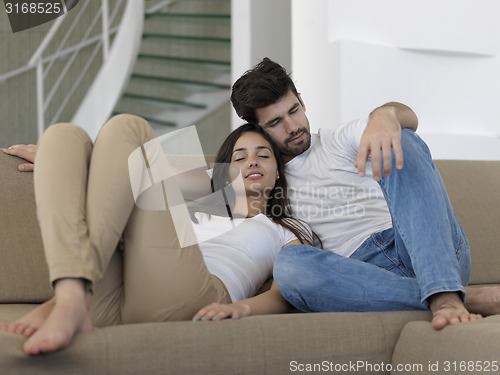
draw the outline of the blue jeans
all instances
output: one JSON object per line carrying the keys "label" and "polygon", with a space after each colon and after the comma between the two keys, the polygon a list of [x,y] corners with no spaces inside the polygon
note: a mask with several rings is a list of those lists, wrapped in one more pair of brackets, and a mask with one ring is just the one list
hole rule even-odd
{"label": "blue jeans", "polygon": [[458,291],[465,302],[465,290],[470,274],[470,251],[469,244],[452,208],[443,183],[425,143],[411,130],[403,128],[401,141],[404,154],[404,169],[396,170],[394,159],[390,176],[381,178],[380,184],[391,214],[393,227],[372,235],[347,259],[332,252],[305,245],[291,245],[281,251],[275,261],[273,274],[281,294],[297,309],[308,312],[382,311],[428,309],[428,298],[438,292]]}

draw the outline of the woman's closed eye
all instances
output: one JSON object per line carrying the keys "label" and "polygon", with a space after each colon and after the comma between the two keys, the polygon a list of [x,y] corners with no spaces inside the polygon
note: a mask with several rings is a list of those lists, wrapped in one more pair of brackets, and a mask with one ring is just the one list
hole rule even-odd
{"label": "woman's closed eye", "polygon": [[[234,162],[240,162],[245,160],[247,158],[245,157],[238,157],[240,158],[236,158],[235,157]],[[267,155],[260,155],[257,157],[264,159],[268,159],[271,157]]]}
{"label": "woman's closed eye", "polygon": [[242,162],[251,157],[256,157],[260,159],[267,159],[271,158],[272,154],[271,150],[267,146],[263,146],[259,145],[249,150],[245,148],[238,149],[233,152],[232,158],[232,162],[236,163],[237,162]]}
{"label": "woman's closed eye", "polygon": [[257,156],[261,158],[270,158],[271,154],[271,152],[267,149],[263,149],[258,152]]}
{"label": "woman's closed eye", "polygon": [[238,155],[240,156],[237,156],[233,157],[233,162],[237,162],[244,161],[246,158],[246,156]]}

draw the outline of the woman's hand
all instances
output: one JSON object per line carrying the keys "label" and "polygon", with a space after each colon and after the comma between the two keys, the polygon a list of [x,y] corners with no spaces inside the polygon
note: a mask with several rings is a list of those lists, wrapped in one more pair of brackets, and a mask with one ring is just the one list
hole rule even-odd
{"label": "woman's hand", "polygon": [[228,318],[237,319],[251,315],[251,310],[249,305],[236,303],[232,304],[227,304],[213,303],[199,310],[199,312],[194,316],[192,320],[195,321],[202,320],[200,321],[209,320],[220,320]]}
{"label": "woman's hand", "polygon": [[7,149],[3,149],[3,152],[10,155],[17,156],[26,160],[31,163],[24,163],[19,165],[18,170],[26,172],[33,171],[34,167],[34,163],[37,149],[37,146],[33,144],[24,145],[25,144],[13,145]]}
{"label": "woman's hand", "polygon": [[[213,303],[199,310],[199,312],[193,317],[192,321],[205,320],[219,320],[227,318],[237,319],[251,315],[270,314],[278,314],[287,312],[291,305],[282,297],[275,281],[273,281],[270,289],[262,294],[230,304]],[[293,244],[293,241],[287,244]],[[299,240],[293,240],[299,242]]]}

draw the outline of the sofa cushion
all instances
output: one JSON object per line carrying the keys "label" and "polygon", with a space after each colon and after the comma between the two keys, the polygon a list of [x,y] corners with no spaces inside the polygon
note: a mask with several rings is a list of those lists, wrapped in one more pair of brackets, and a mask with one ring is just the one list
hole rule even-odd
{"label": "sofa cushion", "polygon": [[498,229],[500,222],[500,195],[499,191],[500,181],[500,161],[435,161],[440,172],[448,192],[452,204],[470,243],[471,249],[472,270],[469,284],[495,284],[500,283],[500,233]]}
{"label": "sofa cushion", "polygon": [[32,303],[45,301],[53,294],[49,283],[48,270],[44,255],[39,226],[36,217],[36,212],[33,189],[33,172],[18,172],[17,167],[23,160],[0,152],[0,205],[1,209],[0,230],[0,303],[20,302],[25,303]]}
{"label": "sofa cushion", "polygon": [[405,326],[396,345],[392,361],[393,370],[390,374],[468,374],[500,374],[500,359],[499,355],[500,335],[500,314],[480,320],[446,327],[440,331],[436,331],[427,322],[411,322]]}
{"label": "sofa cushion", "polygon": [[[428,320],[431,313],[420,311],[409,312],[343,313],[298,314],[254,316],[237,320],[226,320],[218,322],[174,322],[134,324],[101,328],[76,336],[72,345],[64,350],[47,356],[29,357],[22,354],[21,346],[25,339],[18,335],[0,332],[0,364],[12,374],[113,374],[248,374],[275,375],[295,373],[313,373],[305,370],[308,366],[323,366],[323,370],[316,373],[339,373],[324,369],[342,366],[347,370],[342,373],[352,373],[353,366],[358,374],[375,373],[388,375],[388,371],[366,371],[368,366],[379,366],[390,364],[392,354],[400,333],[406,323],[415,320]],[[0,306],[0,321],[10,306]],[[11,312],[8,317],[15,318]]]}

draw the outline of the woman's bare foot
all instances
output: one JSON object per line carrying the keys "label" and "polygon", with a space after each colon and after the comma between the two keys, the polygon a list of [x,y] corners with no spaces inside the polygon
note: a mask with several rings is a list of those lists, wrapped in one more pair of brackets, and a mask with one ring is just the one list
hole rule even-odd
{"label": "woman's bare foot", "polygon": [[450,324],[457,324],[462,322],[466,322],[483,318],[482,316],[477,314],[472,314],[466,309],[457,292],[443,292],[431,296],[430,301],[430,308],[433,314],[433,318],[431,324],[433,328],[439,330]]}
{"label": "woman's bare foot", "polygon": [[467,296],[465,306],[468,310],[477,313],[481,314],[485,316],[490,315],[500,314],[500,286],[493,286],[489,287],[480,287],[476,288],[468,287],[466,289]]}
{"label": "woman's bare foot", "polygon": [[39,329],[46,320],[53,308],[55,304],[55,297],[38,306],[35,309],[14,322],[0,326],[0,330],[12,333],[21,334],[29,338],[35,331]]}
{"label": "woman's bare foot", "polygon": [[26,354],[33,355],[44,353],[49,353],[67,347],[76,333],[93,330],[89,315],[88,308],[90,301],[90,294],[85,292],[83,279],[61,279],[56,282],[53,307],[43,323],[35,331],[28,339],[23,346],[23,350]]}

